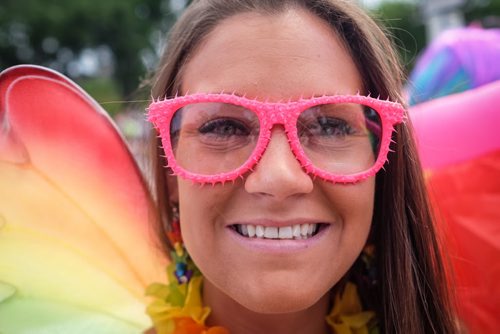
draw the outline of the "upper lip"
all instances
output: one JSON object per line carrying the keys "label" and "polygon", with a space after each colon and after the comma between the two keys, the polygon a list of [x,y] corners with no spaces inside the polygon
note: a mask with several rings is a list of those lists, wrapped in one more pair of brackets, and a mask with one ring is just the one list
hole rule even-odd
{"label": "upper lip", "polygon": [[235,221],[228,224],[228,226],[235,225],[258,225],[268,227],[278,227],[298,225],[305,224],[317,224],[321,223],[326,224],[331,224],[328,221],[320,219],[298,218],[299,219],[284,220],[262,219],[250,219]]}

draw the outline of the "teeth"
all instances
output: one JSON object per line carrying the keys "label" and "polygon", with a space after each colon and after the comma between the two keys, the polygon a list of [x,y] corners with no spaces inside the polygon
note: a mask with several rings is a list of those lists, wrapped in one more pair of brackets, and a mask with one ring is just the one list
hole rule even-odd
{"label": "teeth", "polygon": [[279,230],[279,238],[282,239],[292,239],[293,236],[292,231],[292,227],[290,226],[286,226],[288,227],[280,227]]}
{"label": "teeth", "polygon": [[311,236],[313,232],[313,224],[309,224],[308,229],[308,236]]}
{"label": "teeth", "polygon": [[278,238],[278,228],[276,227],[265,227],[264,230],[264,237],[269,239],[273,239]]}
{"label": "teeth", "polygon": [[250,237],[254,237],[256,234],[256,227],[253,225],[245,225],[247,226],[248,236]]}
{"label": "teeth", "polygon": [[306,237],[309,229],[308,224],[304,224],[302,225],[301,226],[301,235],[304,237]]}
{"label": "teeth", "polygon": [[252,238],[279,239],[306,239],[312,236],[317,232],[319,224],[297,224],[292,226],[274,227],[266,227],[259,225],[239,224],[235,226],[238,233],[244,236]]}
{"label": "teeth", "polygon": [[244,236],[248,236],[248,232],[247,225],[240,225],[241,227],[241,232]]}
{"label": "teeth", "polygon": [[264,235],[264,227],[259,225],[257,225],[256,228],[256,235],[258,238],[262,238]]}

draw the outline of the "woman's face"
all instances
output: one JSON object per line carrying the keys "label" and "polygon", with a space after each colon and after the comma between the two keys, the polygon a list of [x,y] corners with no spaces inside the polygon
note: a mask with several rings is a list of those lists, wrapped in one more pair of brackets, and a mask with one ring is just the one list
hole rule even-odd
{"label": "woman's face", "polygon": [[[189,253],[208,281],[204,289],[215,289],[252,311],[264,313],[282,313],[302,310],[315,304],[349,269],[363,248],[370,230],[374,199],[374,178],[352,185],[332,184],[306,174],[292,153],[283,128],[278,126],[273,129],[270,143],[261,159],[252,172],[233,183],[203,186],[177,178],[182,236]],[[199,46],[184,68],[182,79],[182,93],[205,92],[209,93],[232,92],[261,100],[278,101],[318,95],[355,94],[363,90],[361,77],[353,61],[334,32],[323,21],[303,10],[291,10],[282,14],[271,16],[250,13],[237,15],[220,23]],[[246,237],[240,234],[234,226],[251,225],[272,234],[273,228],[293,229],[294,225],[319,224],[319,233],[301,240],[290,239],[284,240]]]}

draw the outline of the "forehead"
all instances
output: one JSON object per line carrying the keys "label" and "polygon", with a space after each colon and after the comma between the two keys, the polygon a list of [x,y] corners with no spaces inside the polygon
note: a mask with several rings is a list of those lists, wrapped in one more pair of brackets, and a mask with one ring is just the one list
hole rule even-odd
{"label": "forehead", "polygon": [[185,66],[182,78],[182,93],[211,92],[236,92],[250,97],[276,99],[276,100],[323,94],[354,94],[362,90],[362,81],[353,60],[338,36],[325,22],[304,10],[295,9],[279,14],[269,15],[254,13],[238,14],[219,23],[197,48]]}

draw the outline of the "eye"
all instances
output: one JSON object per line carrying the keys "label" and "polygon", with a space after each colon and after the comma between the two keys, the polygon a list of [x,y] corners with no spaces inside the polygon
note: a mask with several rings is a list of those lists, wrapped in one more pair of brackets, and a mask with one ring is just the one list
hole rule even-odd
{"label": "eye", "polygon": [[223,137],[240,136],[248,136],[251,132],[249,128],[242,122],[238,120],[229,118],[221,118],[217,119],[211,120],[201,125],[197,131],[201,134],[208,135],[212,135],[223,138]]}
{"label": "eye", "polygon": [[306,125],[301,135],[318,136],[329,136],[342,137],[353,134],[354,132],[353,128],[349,124],[349,123],[342,119],[334,117],[323,116],[319,116],[313,121]]}

